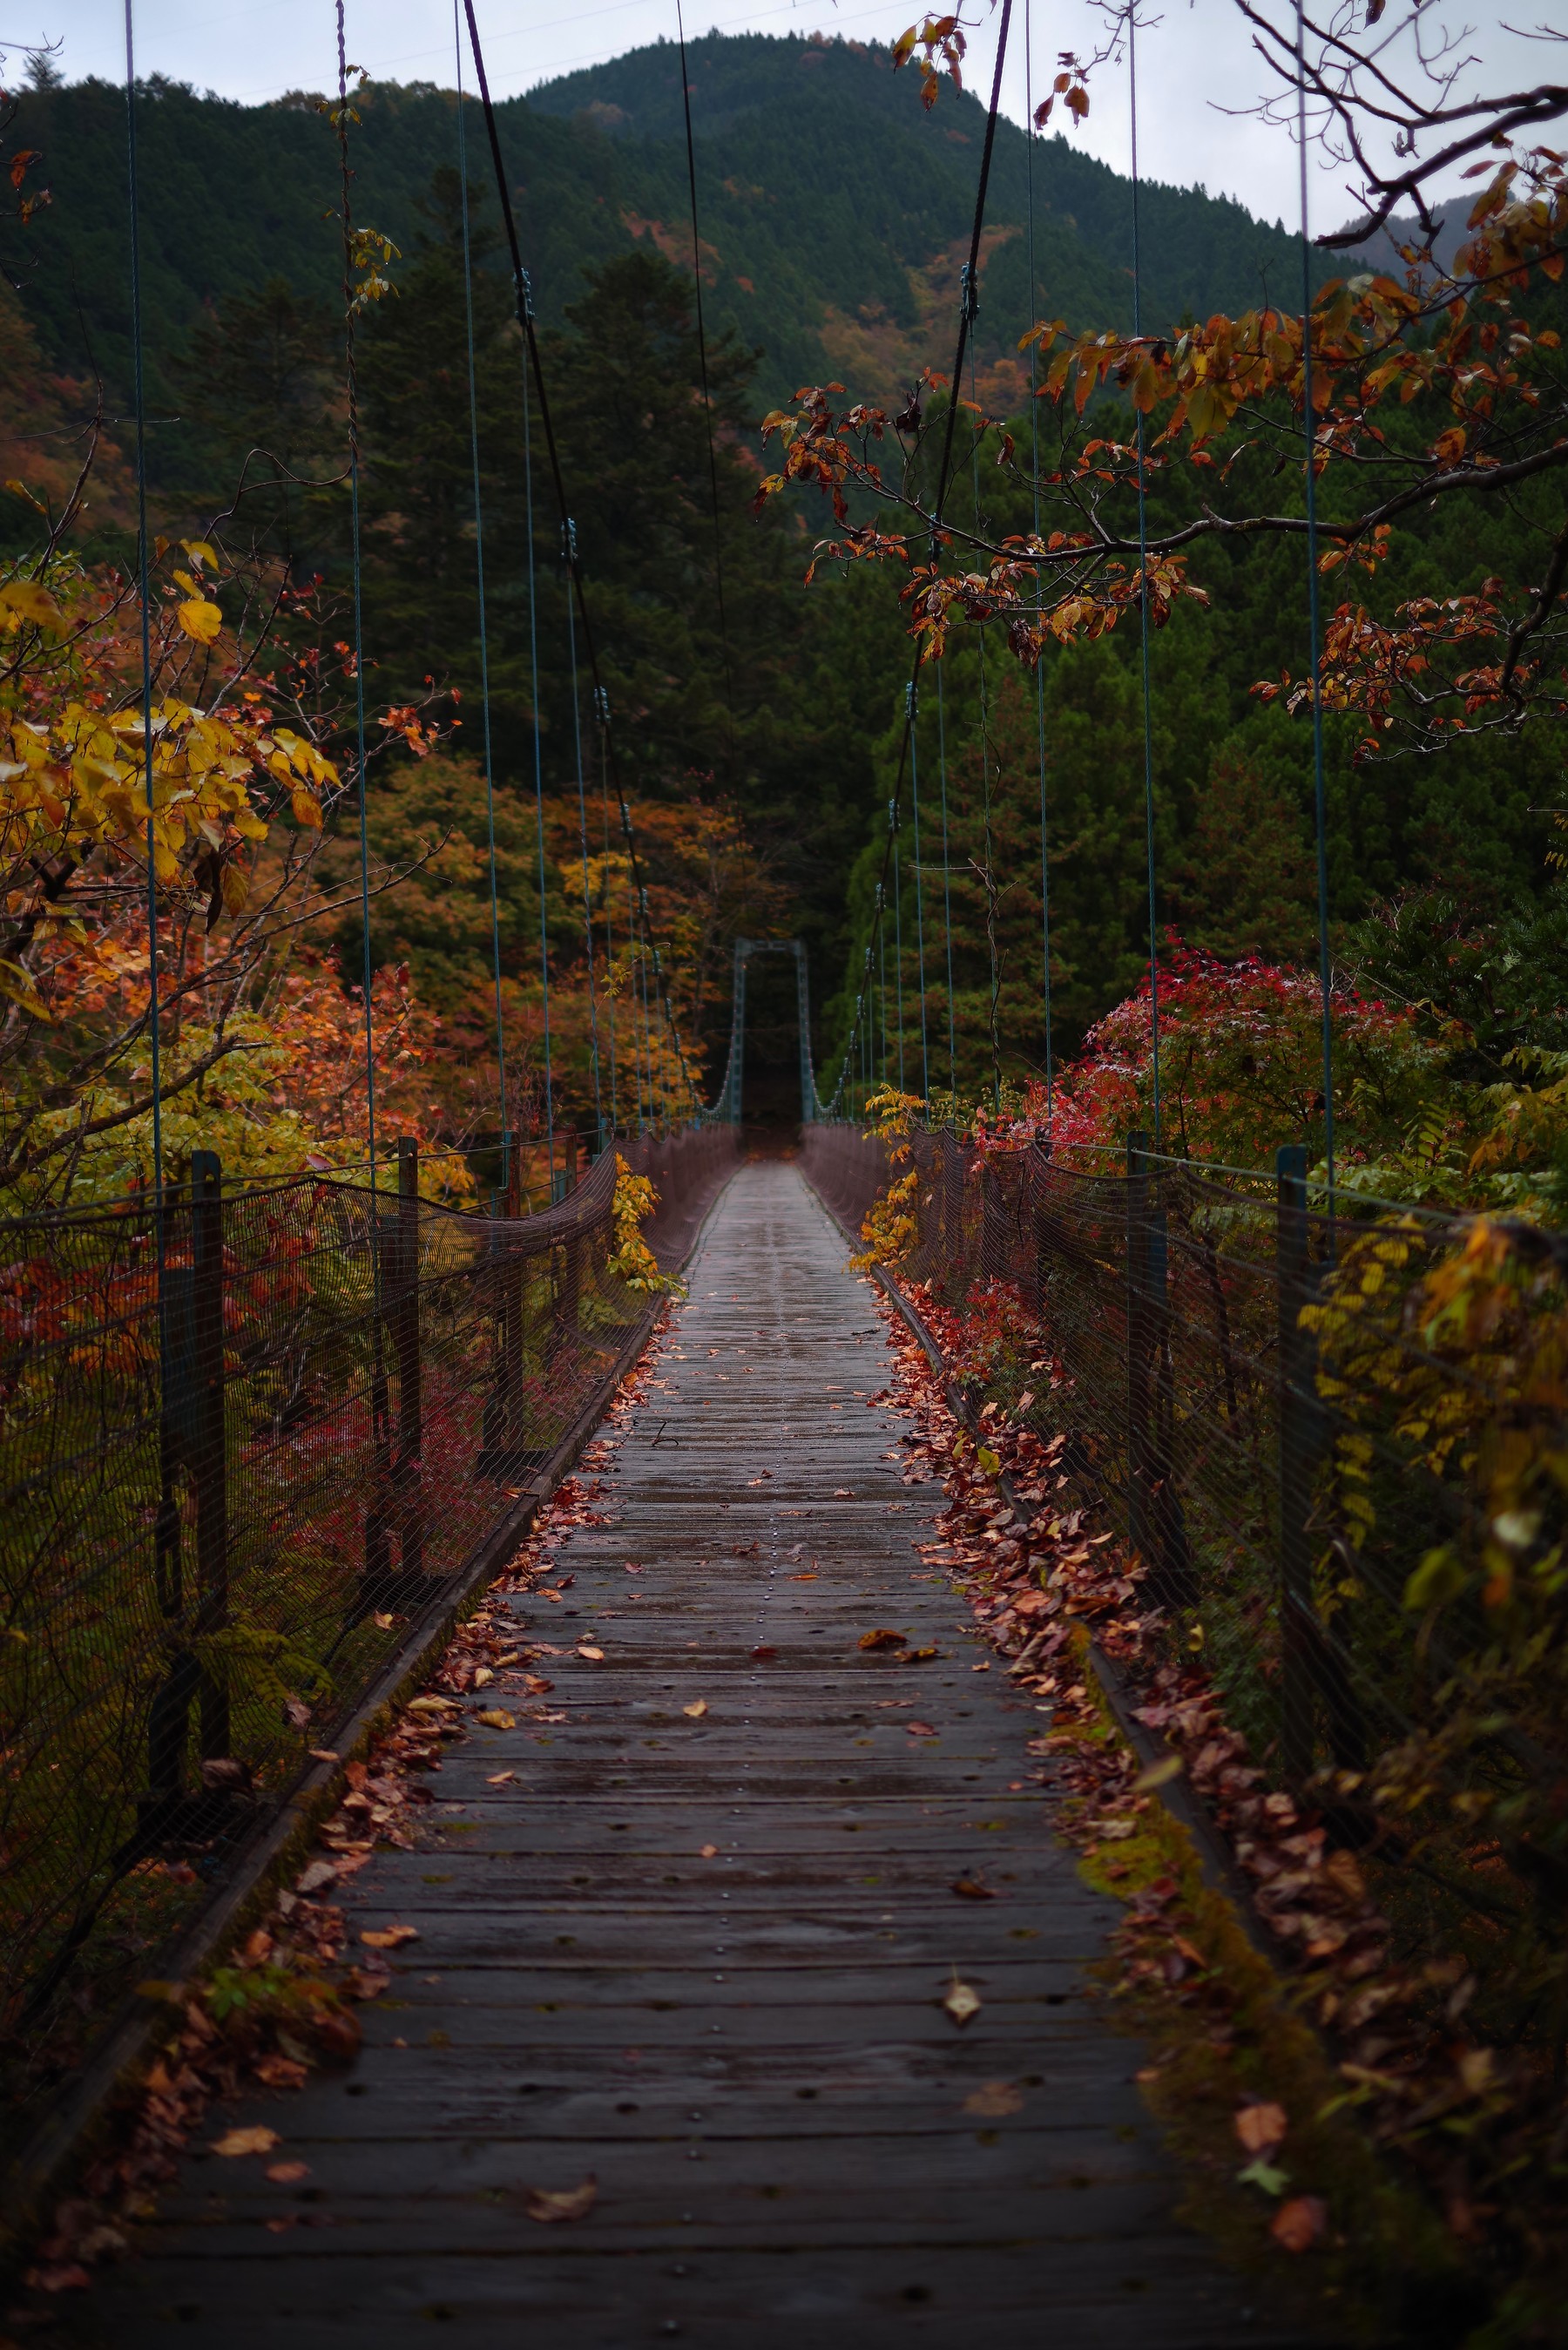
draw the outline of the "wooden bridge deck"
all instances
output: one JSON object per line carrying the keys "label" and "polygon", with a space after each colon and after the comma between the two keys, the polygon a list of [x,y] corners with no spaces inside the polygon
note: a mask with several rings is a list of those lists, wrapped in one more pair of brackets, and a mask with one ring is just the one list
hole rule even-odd
{"label": "wooden bridge deck", "polygon": [[[259,2164],[192,2159],[139,2256],[92,2297],[106,2340],[244,2350],[424,2344],[445,2324],[467,2345],[611,2350],[675,2336],[718,2350],[880,2350],[880,2345],[1170,2350],[1293,2340],[1173,2217],[1179,2184],[1131,2081],[1140,2054],[1085,1996],[1084,1966],[1103,1950],[1115,1908],[1084,1888],[1023,1774],[1023,1742],[1037,1722],[967,1635],[965,1610],[919,1559],[939,1489],[901,1484],[893,1421],[862,1399],[884,1386],[888,1360],[867,1287],[845,1270],[846,1245],[793,1166],[774,1161],[742,1170],[708,1225],[660,1377],[606,1478],[613,1524],[576,1530],[562,1553],[575,1583],[561,1607],[515,1603],[544,1638],[594,1631],[607,1660],[552,1664],[566,1726],[481,1731],[448,1755],[418,1852],[380,1852],[348,1888],[354,1929],[409,1921],[421,1938],[397,1954],[393,1993],[362,2011],[368,2041],[354,2070],[239,2113],[280,2128],[309,2186],[269,2185]],[[585,2220],[542,2226],[523,2214],[525,2188],[571,2189],[593,2171],[599,2198]],[[889,1623],[943,1653],[918,1669],[857,1649],[862,1631]],[[984,2005],[961,2031],[940,2005],[955,1964]],[[998,2081],[1022,2091],[1018,2111],[978,2117],[965,2101]],[[1002,1898],[955,1898],[953,1879],[981,1865]]]}

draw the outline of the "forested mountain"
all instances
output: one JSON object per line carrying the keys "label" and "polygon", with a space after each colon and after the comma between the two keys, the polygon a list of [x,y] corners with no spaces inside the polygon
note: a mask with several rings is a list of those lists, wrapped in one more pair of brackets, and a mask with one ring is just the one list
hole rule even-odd
{"label": "forested mountain", "polygon": [[[925,114],[912,74],[894,74],[886,52],[852,42],[708,35],[688,48],[710,321],[760,349],[760,405],[834,372],[889,393],[945,349],[972,209],[985,111],[968,92]],[[300,296],[330,303],[340,283],[335,134],[307,93],[253,108],[154,80],[142,112],[143,289],[153,398],[168,411],[187,407],[172,368],[200,309],[281,274]],[[524,253],[541,317],[556,324],[582,289],[582,270],[640,245],[690,264],[689,209],[677,48],[664,42],[504,102],[498,114]],[[129,325],[123,93],[93,80],[26,94],[19,130],[41,154],[53,201],[23,237],[7,223],[5,253],[52,361],[78,374],[94,362],[117,388],[125,382]],[[1130,183],[1058,137],[1034,142],[1037,310],[1079,326],[1130,319]],[[1268,286],[1294,286],[1295,245],[1228,200],[1151,184],[1143,195],[1141,234],[1147,315],[1166,319],[1253,302]],[[410,248],[433,172],[456,161],[455,100],[452,90],[420,84],[373,86],[356,99],[354,214]],[[1009,359],[1030,317],[1026,139],[1006,121],[999,129],[989,213],[979,350],[983,368]],[[189,423],[159,427],[160,466],[172,476],[188,455]],[[470,136],[480,176],[489,172],[475,106]]]}
{"label": "forested mountain", "polygon": [[[505,103],[500,130],[535,301],[578,544],[628,788],[683,825],[681,872],[706,909],[687,918],[694,1027],[713,1084],[728,1032],[722,960],[732,931],[789,928],[809,942],[821,1055],[834,1058],[855,996],[894,779],[910,650],[895,575],[862,566],[803,585],[823,505],[814,498],[753,514],[761,416],[801,383],[839,378],[857,395],[902,394],[922,366],[950,367],[960,261],[972,211],[983,109],[967,94],[923,112],[913,78],[857,43],[710,36],[690,48],[719,509],[713,515],[689,261],[686,158],[676,49],[663,43]],[[358,321],[366,645],[378,698],[432,708],[447,736],[440,759],[389,771],[372,796],[371,839],[392,863],[445,842],[437,863],[377,905],[374,960],[407,959],[443,1016],[482,1021],[491,949],[480,738],[476,525],[483,519],[504,976],[523,999],[538,978],[534,774],[576,814],[577,754],[600,796],[599,748],[568,627],[554,497],[523,473],[519,345],[478,106],[467,108],[480,512],[470,450],[457,109],[452,92],[426,85],[365,89],[350,130],[353,216],[394,239],[393,293]],[[263,542],[343,609],[348,573],[337,147],[315,97],[250,109],[160,82],[144,92],[140,120],[151,484],[161,525]],[[992,992],[1014,1075],[1044,1064],[1040,771],[1051,835],[1054,1047],[1068,1053],[1147,964],[1143,733],[1136,626],[1045,649],[1043,697],[971,631],[923,689],[918,749],[928,892],[946,796],[961,1087],[981,1079]],[[1311,957],[1314,918],[1308,727],[1253,689],[1301,665],[1307,636],[1302,549],[1279,536],[1199,547],[1191,575],[1209,595],[1155,635],[1151,753],[1160,920],[1214,951]],[[94,546],[125,562],[129,319],[122,92],[95,82],[23,93],[17,136],[41,151],[51,204],[3,234],[16,296],[0,296],[7,466],[57,499],[95,369],[110,420],[87,521]],[[1377,902],[1449,887],[1480,920],[1540,891],[1562,761],[1554,728],[1354,767],[1355,725],[1330,718],[1327,786],[1329,888],[1337,939]],[[1033,311],[1096,332],[1131,323],[1129,184],[1064,140],[1001,126],[988,218],[977,345],[981,395],[1029,446],[1018,333]],[[1146,324],[1295,295],[1295,241],[1203,192],[1147,188],[1141,216]],[[1507,505],[1407,512],[1379,562],[1380,607],[1470,591],[1558,528],[1562,494],[1550,481]],[[1025,531],[1031,513],[995,433],[962,464],[948,507]],[[581,940],[582,858],[562,835],[545,877],[553,953],[566,968]],[[1150,525],[1196,514],[1207,477],[1180,468],[1153,483]],[[916,902],[909,835],[900,917],[946,977],[932,899]],[[273,485],[264,463],[236,512],[234,491],[254,449],[317,486]],[[742,828],[721,857],[708,830],[727,807]],[[1282,468],[1238,451],[1262,496]],[[1106,431],[1131,436],[1131,416],[1101,393]],[[3,525],[20,549],[36,515],[14,507]],[[1038,303],[1029,302],[1030,171]],[[714,536],[727,587],[721,629]]]}

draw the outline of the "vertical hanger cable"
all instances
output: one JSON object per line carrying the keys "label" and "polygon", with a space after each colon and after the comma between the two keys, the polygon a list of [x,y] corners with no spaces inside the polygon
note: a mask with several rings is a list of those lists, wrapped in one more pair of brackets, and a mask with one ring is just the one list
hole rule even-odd
{"label": "vertical hanger cable", "polygon": [[946,749],[945,744],[945,699],[943,672],[939,663],[937,675],[938,704],[939,775],[940,800],[940,826],[946,964],[946,990],[949,1055],[950,1094],[952,1116],[957,1116],[956,1025],[953,966]]}
{"label": "vertical hanger cable", "polygon": [[[587,993],[591,1069],[597,1146],[601,1152],[605,1145],[605,1125],[601,1087],[600,1057],[597,999],[597,961],[593,931],[581,716],[581,701],[576,643],[576,616],[574,599],[569,591],[566,599],[576,773],[578,804],[585,943],[587,964]],[[576,568],[575,523],[568,517],[563,527],[563,552],[567,564]]]}
{"label": "vertical hanger cable", "polygon": [[[1054,1118],[1054,1046],[1051,967],[1051,935],[1044,709],[1044,674],[1043,659],[1035,659],[1042,902],[1043,993],[1045,1038],[1046,1121],[1048,1136]],[[1025,0],[1027,224],[1031,326],[1034,324],[1039,307],[1035,244],[1033,151],[1035,140],[1032,92],[1032,0]],[[1038,341],[1030,339],[1030,398],[1033,533],[1037,543],[1040,537],[1039,430],[1038,419]]]}
{"label": "vertical hanger cable", "polygon": [[924,951],[923,901],[918,764],[918,690],[912,681],[907,691],[910,749],[911,796],[917,948],[917,969],[921,1067],[921,1096],[929,1112],[929,1081],[927,998]]}
{"label": "vertical hanger cable", "polygon": [[[1136,411],[1140,591],[1139,599],[1151,1027],[1153,1142],[1157,1153],[1161,1144],[1161,1090],[1153,755],[1150,670],[1150,619],[1147,577],[1146,477],[1146,421],[1141,408]],[[1127,16],[1131,135],[1133,324],[1135,340],[1141,335],[1141,284],[1136,41],[1136,0],[1132,0]]]}
{"label": "vertical hanger cable", "polygon": [[160,983],[158,962],[158,900],[155,843],[155,808],[151,601],[151,561],[147,510],[145,393],[140,269],[140,218],[136,118],[136,88],[132,0],[125,0],[125,33],[129,231],[135,418],[139,585],[148,940],[150,1070],[153,1200],[161,1276],[163,1249],[163,1155],[162,1147]]}
{"label": "vertical hanger cable", "polygon": [[458,145],[463,267],[470,432],[475,537],[476,586],[493,969],[500,1120],[503,1141],[503,1186],[508,1185],[511,1123],[508,1109],[499,915],[499,891],[496,851],[492,722],[489,673],[483,503],[478,420],[472,279],[461,25],[457,0],[453,0],[454,48],[456,60]]}
{"label": "vertical hanger cable", "polygon": [[[545,835],[543,787],[542,729],[540,717],[535,506],[532,463],[531,392],[526,356],[522,372],[527,595],[528,604],[531,712],[535,794],[535,820],[544,1073],[544,1117],[550,1197],[554,1197],[555,1179],[554,1102]],[[527,309],[532,307],[531,290],[524,272],[521,296]]]}
{"label": "vertical hanger cable", "polygon": [[338,87],[337,126],[340,173],[346,378],[349,461],[352,564],[352,641],[356,708],[356,739],[367,1112],[369,1179],[372,1196],[376,1191],[378,1160],[368,806],[367,739],[364,682],[359,434],[355,353],[356,292],[353,282],[354,253],[348,140],[348,117],[344,0],[336,0]]}
{"label": "vertical hanger cable", "polygon": [[1304,26],[1303,0],[1296,0],[1297,120],[1301,208],[1303,382],[1309,627],[1323,1075],[1327,1190],[1330,1216],[1334,1205],[1334,1152],[1332,980],[1329,935],[1324,737],[1320,671],[1321,618],[1316,490],[1316,436],[1312,334],[1311,247],[1309,234],[1307,130],[1304,79]]}

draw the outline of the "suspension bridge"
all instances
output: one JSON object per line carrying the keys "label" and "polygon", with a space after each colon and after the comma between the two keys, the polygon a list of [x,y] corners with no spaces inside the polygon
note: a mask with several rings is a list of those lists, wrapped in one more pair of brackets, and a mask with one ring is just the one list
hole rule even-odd
{"label": "suspension bridge", "polygon": [[[1167,1671],[1202,1649],[1206,1618],[1287,1808],[1331,1765],[1347,1778],[1338,1829],[1374,1844],[1372,1758],[1435,1703],[1426,1654],[1399,1613],[1411,1568],[1459,1513],[1451,1480],[1376,1413],[1382,1373],[1321,1377],[1321,1315],[1357,1270],[1355,1215],[1287,1138],[1268,1176],[1195,1167],[1164,1152],[1147,595],[1139,605],[1156,1121],[1116,1164],[1074,1161],[1052,1146],[1051,933],[1043,681],[1036,687],[1046,1122],[994,1150],[910,1113],[959,1090],[944,705],[936,668],[938,795],[922,811],[918,656],[906,693],[882,856],[841,1042],[819,1085],[806,948],[798,938],[734,941],[727,1059],[710,1102],[656,933],[472,0],[457,41],[459,168],[468,187],[463,74],[472,58],[526,356],[520,418],[532,626],[536,470],[555,504],[576,723],[567,781],[576,794],[589,1025],[586,1074],[573,1086],[553,1062],[542,749],[535,727],[543,1086],[528,1131],[509,1122],[473,342],[464,214],[484,782],[495,980],[498,1182],[487,1215],[428,1197],[429,1154],[378,1113],[367,792],[358,788],[368,1164],[260,1183],[226,1181],[212,1152],[166,1166],[159,1120],[153,689],[144,676],[153,1181],[136,1198],[8,1226],[0,1568],[9,1603],[1,1972],[29,2132],[13,2149],[18,2206],[46,2225],[48,2202],[82,2172],[119,2085],[163,2077],[168,2016],[263,1918],[315,1920],[335,1963],[388,1953],[349,2061],[246,2085],[116,2222],[130,2256],[96,2268],[69,2308],[73,2340],[266,2345],[425,2341],[431,2328],[571,2348],[677,2337],[713,2345],[1033,2344],[1047,2316],[1067,2340],[1142,2350],[1312,2345],[1341,2338],[1322,2314],[1231,2267],[1191,2223],[1192,2189],[1150,2117],[1137,2080],[1148,2051],[1117,2025],[1101,1967],[1124,1905],[1088,1888],[1040,1767],[1065,1603],[1033,1587],[1001,1656],[978,1634],[939,1550],[945,1494],[920,1461],[884,1318],[890,1299],[946,1374],[971,1435],[1008,1426],[1053,1440],[1059,1481],[1044,1508],[1098,1527],[1141,1591]],[[762,957],[793,962],[799,1133],[786,1149],[747,1154],[748,985]],[[1358,1537],[1357,1585],[1324,1600],[1314,1543],[1338,1436],[1403,1487],[1404,1515]],[[610,985],[613,910],[591,883],[585,744],[597,739],[628,873],[614,911],[635,963],[627,994]],[[950,381],[973,390],[977,277],[1011,8],[1004,1]],[[339,6],[337,125],[347,285],[366,266],[350,207],[348,34]],[[364,671],[353,300],[348,300],[354,676]],[[847,1257],[897,1185],[907,1224],[875,1283]],[[1025,1571],[1033,1503],[999,1486],[991,1532]],[[1402,1279],[1455,1245],[1456,1226],[1406,1219]],[[1376,1328],[1385,1368],[1420,1355],[1391,1290]],[[365,1767],[400,1721],[419,1800]],[[628,1243],[625,1178],[646,1177],[646,1262]],[[932,515],[948,497],[958,400],[940,432]],[[138,83],[128,40],[127,98],[134,263]],[[48,2072],[62,2016],[84,2012],[76,2059]],[[1089,1629],[1067,1654],[1116,1693]],[[701,329],[698,190],[688,108],[692,250]],[[444,1660],[473,1645],[491,1660],[455,1685]],[[140,470],[140,597],[150,594],[145,469]],[[874,1137],[862,1129],[878,1093],[902,1105]],[[1326,959],[1323,976],[1324,1096],[1333,1107]],[[362,780],[367,735],[361,681],[352,727]],[[1314,700],[1320,883],[1322,714]]]}
{"label": "suspension bridge", "polygon": [[[1109,2345],[1315,2339],[1261,2319],[1252,2294],[1175,2215],[1181,2187],[1132,2081],[1140,2055],[1090,1987],[1114,1906],[1084,1887],[1023,1761],[1039,1717],[997,1669],[918,1545],[934,1539],[934,1487],[903,1481],[898,1417],[872,1405],[890,1369],[870,1289],[846,1270],[846,1239],[794,1164],[764,1159],[734,1172],[709,1211],[648,1398],[597,1453],[596,1518],[553,1543],[554,1581],[489,1612],[502,1652],[548,1641],[552,1726],[484,1727],[445,1755],[410,1849],[379,1853],[334,1893],[349,1932],[408,1932],[355,2063],[287,2099],[246,2097],[223,2122],[281,2130],[279,2180],[260,2163],[188,2159],[128,2263],[94,2297],[105,2338],[119,2343],[413,2342],[441,2323],[463,2339],[561,2343],[1034,2342],[1047,2303],[1068,2338]],[[530,2220],[529,2189],[569,2194],[593,2179],[592,2209],[568,2226]],[[929,1663],[900,1673],[860,1643],[889,1617]],[[964,2025],[943,2006],[958,1979],[981,2002]],[[956,1898],[954,1884],[984,1872],[994,1900]]]}

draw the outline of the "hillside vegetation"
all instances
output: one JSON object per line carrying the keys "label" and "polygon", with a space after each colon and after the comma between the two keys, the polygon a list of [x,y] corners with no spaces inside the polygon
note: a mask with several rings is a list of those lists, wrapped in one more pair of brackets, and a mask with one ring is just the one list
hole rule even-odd
{"label": "hillside vegetation", "polygon": [[[910,75],[894,75],[886,51],[836,40],[708,36],[689,45],[711,324],[761,349],[760,405],[850,365],[869,390],[896,391],[947,341],[973,201],[984,109],[967,92],[926,116]],[[171,368],[200,310],[281,274],[301,296],[331,303],[342,278],[336,224],[327,214],[337,171],[334,132],[309,93],[254,108],[154,81],[142,116],[143,265],[152,396],[161,413],[183,408]],[[690,265],[687,178],[676,47],[664,42],[504,102],[497,113],[539,315],[556,324],[581,290],[581,273],[639,245]],[[124,99],[118,87],[91,80],[27,96],[22,129],[43,155],[53,202],[8,253],[50,362],[80,373],[90,356],[117,387],[128,380],[129,291],[124,210]],[[1044,306],[1075,326],[1131,321],[1129,182],[1058,137],[1035,142],[1036,271]],[[1170,318],[1247,303],[1299,265],[1292,241],[1231,202],[1157,184],[1143,192],[1142,247],[1147,314]],[[455,97],[448,88],[387,84],[356,99],[354,213],[410,249],[432,172],[453,161]],[[1025,135],[1006,122],[999,130],[983,275],[981,364],[1017,367],[1016,340],[1029,321]],[[187,412],[156,438],[161,472],[182,479],[197,429]],[[487,169],[475,105],[471,133],[478,163]]]}

